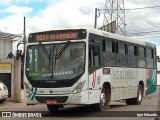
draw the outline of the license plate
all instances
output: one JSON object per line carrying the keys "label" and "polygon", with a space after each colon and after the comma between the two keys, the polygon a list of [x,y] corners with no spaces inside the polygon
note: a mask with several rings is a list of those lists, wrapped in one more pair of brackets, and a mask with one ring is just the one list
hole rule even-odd
{"label": "license plate", "polygon": [[47,105],[48,104],[53,104],[51,105],[56,104],[57,104],[57,100],[46,100]]}

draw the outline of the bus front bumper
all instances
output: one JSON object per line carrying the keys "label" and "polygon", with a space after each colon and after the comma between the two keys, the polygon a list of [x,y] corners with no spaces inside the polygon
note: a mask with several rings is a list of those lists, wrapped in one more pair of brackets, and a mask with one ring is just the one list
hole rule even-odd
{"label": "bus front bumper", "polygon": [[86,91],[82,91],[78,93],[72,94],[74,93],[69,94],[57,95],[46,95],[34,94],[36,95],[32,94],[30,96],[27,92],[25,96],[26,100],[26,104],[31,105],[45,103],[47,104],[47,101],[54,101],[53,104],[62,104],[60,105],[67,104],[78,104],[76,105],[84,104],[88,104],[88,90],[84,90]]}

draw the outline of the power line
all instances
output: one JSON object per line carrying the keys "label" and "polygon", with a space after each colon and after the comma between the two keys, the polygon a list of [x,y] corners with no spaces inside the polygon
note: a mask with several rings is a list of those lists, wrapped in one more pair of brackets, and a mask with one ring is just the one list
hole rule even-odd
{"label": "power line", "polygon": [[140,34],[147,34],[156,33],[154,34],[159,33],[160,33],[160,30],[156,30],[158,31],[146,31],[133,33],[128,33],[131,35],[137,34],[135,35]]}
{"label": "power line", "polygon": [[131,34],[127,34],[128,37],[134,37],[143,39],[144,38],[155,38],[159,37],[160,39],[160,30],[158,31],[153,31],[147,32],[149,31],[143,32],[142,32]]}
{"label": "power line", "polygon": [[128,8],[124,10],[135,10],[146,9],[159,8],[160,8],[160,6],[149,6],[151,7],[147,7],[135,8]]}
{"label": "power line", "polygon": [[136,36],[138,35],[131,36],[127,35],[128,37],[132,37],[145,38],[151,38],[160,37],[160,35],[158,34],[149,34],[151,35],[146,35]]}
{"label": "power line", "polygon": [[158,33],[154,33],[142,34],[138,34],[132,35],[128,34],[126,35],[132,37],[135,36],[140,36],[138,37],[143,36],[148,36],[155,35],[159,35],[160,33],[160,32]]}
{"label": "power line", "polygon": [[132,36],[140,36],[149,35],[153,35],[160,34],[160,27],[154,27],[150,28],[136,29],[127,31],[127,35]]}
{"label": "power line", "polygon": [[[153,9],[153,8],[160,8],[160,6],[148,6],[148,7],[140,7],[140,8],[126,8],[126,9],[118,9],[118,10],[126,10],[126,11],[130,11],[131,10]],[[106,9],[99,9],[99,10],[104,10],[105,11]],[[116,10],[117,10],[117,9]]]}
{"label": "power line", "polygon": [[140,31],[138,32],[149,30],[155,30],[160,29],[160,27],[146,27],[148,28],[138,29],[133,29],[135,30],[131,29],[133,30],[128,30],[128,32],[136,32]]}
{"label": "power line", "polygon": [[144,35],[146,36],[129,36],[127,37],[132,37],[141,39],[150,38],[160,38],[160,35],[153,35],[155,36],[151,35],[153,36],[149,35]]}

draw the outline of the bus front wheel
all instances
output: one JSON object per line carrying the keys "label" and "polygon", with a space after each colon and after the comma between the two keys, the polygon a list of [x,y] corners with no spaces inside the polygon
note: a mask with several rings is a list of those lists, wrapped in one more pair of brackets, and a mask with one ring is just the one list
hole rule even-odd
{"label": "bus front wheel", "polygon": [[5,97],[4,99],[0,99],[0,103],[3,103],[5,101]]}
{"label": "bus front wheel", "polygon": [[100,101],[97,105],[96,103],[96,109],[99,111],[104,111],[109,109],[110,107],[110,94],[109,90],[107,90],[103,85],[100,96]]}
{"label": "bus front wheel", "polygon": [[47,105],[48,110],[52,113],[57,112],[58,112],[59,108],[59,105]]}
{"label": "bus front wheel", "polygon": [[137,105],[141,104],[143,97],[143,90],[142,85],[138,85],[137,96],[138,97],[127,99],[126,100],[126,104],[129,105]]}

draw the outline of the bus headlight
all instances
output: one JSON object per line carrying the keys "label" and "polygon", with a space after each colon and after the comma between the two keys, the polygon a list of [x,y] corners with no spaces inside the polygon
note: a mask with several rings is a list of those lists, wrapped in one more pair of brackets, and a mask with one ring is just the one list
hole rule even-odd
{"label": "bus headlight", "polygon": [[29,84],[24,83],[25,88],[27,93],[31,94],[31,92],[32,94],[31,89],[28,85]]}
{"label": "bus headlight", "polygon": [[77,86],[76,86],[72,92],[73,93],[77,93],[81,92],[82,89],[85,83],[85,81],[80,82]]}

